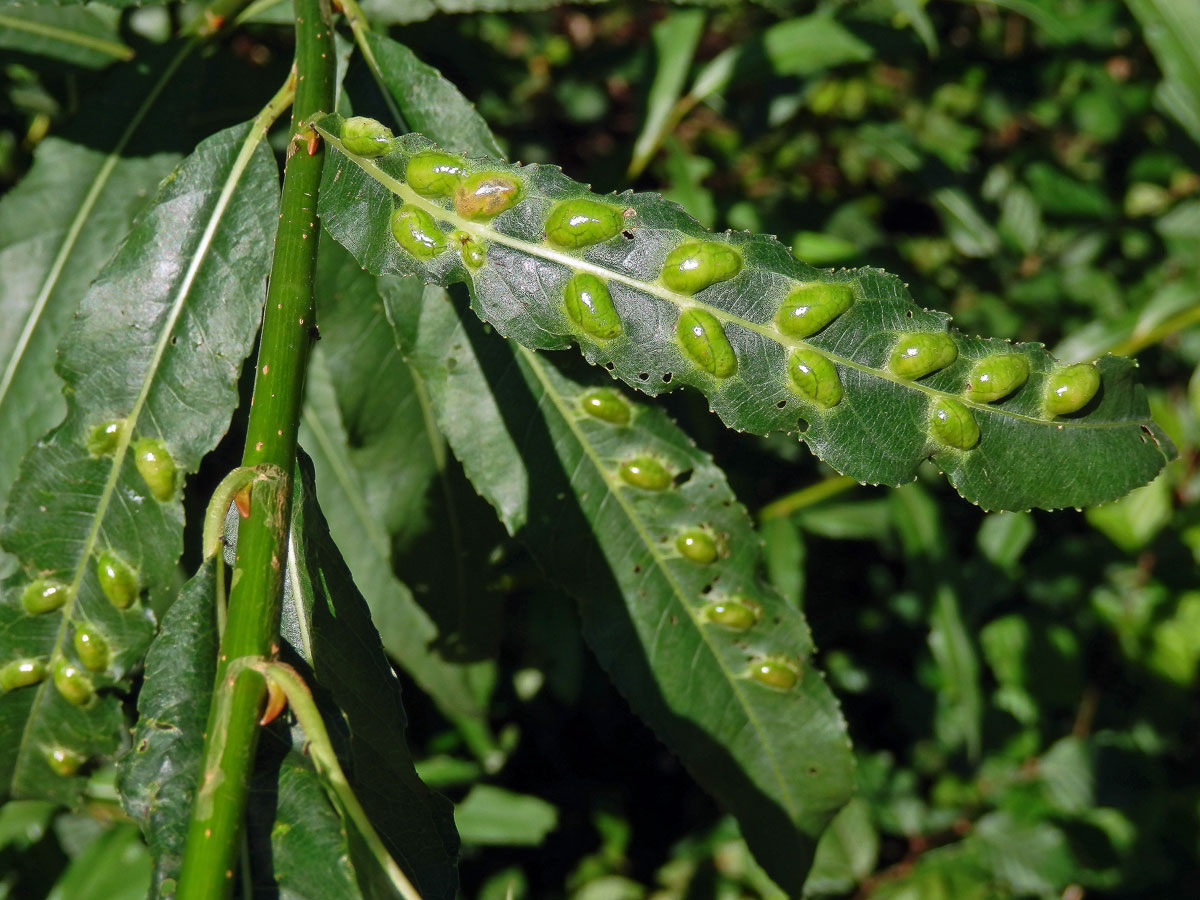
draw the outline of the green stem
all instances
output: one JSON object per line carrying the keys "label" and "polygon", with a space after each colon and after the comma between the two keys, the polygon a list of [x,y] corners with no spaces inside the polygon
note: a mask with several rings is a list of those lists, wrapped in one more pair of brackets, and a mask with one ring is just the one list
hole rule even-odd
{"label": "green stem", "polygon": [[857,481],[849,476],[835,475],[779,498],[764,506],[759,513],[759,520],[764,521],[772,518],[785,517],[803,508],[808,507],[857,485]]}
{"label": "green stem", "polygon": [[212,900],[227,895],[231,883],[258,732],[257,719],[265,688],[262,678],[230,667],[231,660],[271,655],[277,638],[291,501],[291,483],[305,374],[315,321],[313,291],[318,236],[316,202],[324,151],[318,143],[312,156],[306,151],[309,116],[332,105],[334,53],[330,23],[323,18],[321,0],[295,0],[296,38],[296,90],[278,230],[261,337],[243,464],[264,473],[252,485],[249,517],[241,524],[226,627],[222,642],[200,782],[193,810],[177,895],[178,900]]}

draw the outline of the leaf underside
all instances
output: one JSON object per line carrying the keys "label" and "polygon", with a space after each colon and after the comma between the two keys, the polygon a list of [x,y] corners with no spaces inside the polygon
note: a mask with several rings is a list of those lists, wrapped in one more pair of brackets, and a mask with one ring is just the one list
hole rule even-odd
{"label": "leaf underside", "polygon": [[[467,161],[468,172],[499,172],[520,182],[521,200],[489,221],[471,221],[456,214],[451,203],[420,195],[404,182],[406,162],[415,153],[436,149],[425,137],[411,134],[393,140],[387,153],[373,160],[347,152],[340,139],[341,117],[327,115],[315,125],[333,150],[325,168],[319,209],[325,229],[372,273],[416,275],[433,284],[468,283],[476,312],[502,334],[532,349],[559,349],[578,342],[586,358],[651,396],[686,384],[701,390],[728,427],[756,433],[796,432],[818,457],[858,481],[895,485],[912,480],[922,461],[932,458],[963,497],[988,509],[1058,508],[1108,502],[1151,480],[1174,450],[1152,421],[1131,360],[1107,356],[1096,363],[1103,380],[1095,398],[1077,414],[1054,417],[1042,410],[1047,380],[1058,364],[1041,345],[969,337],[949,328],[947,315],[917,307],[899,279],[875,268],[822,272],[799,262],[772,237],[740,233],[710,234],[676,205],[652,194],[593,195],[553,167],[512,165],[490,159]],[[670,290],[660,277],[666,255],[688,239],[733,245],[744,263],[737,276],[690,295]],[[854,304],[820,332],[804,340],[783,335],[772,322],[783,298],[797,283],[840,282],[852,287]],[[623,211],[624,232],[579,250],[556,249],[545,240],[545,221],[558,201],[595,198]],[[401,248],[390,233],[390,214],[401,203],[429,214],[444,232],[463,231],[486,248],[486,265],[469,269],[447,233],[447,251],[422,261]],[[578,328],[564,310],[563,291],[569,277],[587,271],[606,282],[622,326],[620,335],[603,341]],[[675,335],[681,311],[698,309],[715,316],[737,359],[736,374],[716,378],[683,352]],[[893,374],[885,364],[901,333],[948,333],[958,350],[955,362],[916,381]],[[789,387],[786,370],[790,350],[813,348],[835,365],[845,398],[828,410],[815,406]],[[973,401],[964,393],[968,375],[978,359],[1018,352],[1029,362],[1030,377],[1013,395],[992,404]],[[982,438],[971,450],[941,445],[929,435],[931,403],[948,398],[965,405],[977,423]]]}

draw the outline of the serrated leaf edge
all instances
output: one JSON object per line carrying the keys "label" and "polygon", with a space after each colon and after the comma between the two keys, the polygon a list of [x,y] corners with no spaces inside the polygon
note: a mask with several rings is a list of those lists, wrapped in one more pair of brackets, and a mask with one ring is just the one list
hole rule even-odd
{"label": "serrated leaf edge", "polygon": [[684,612],[686,619],[697,632],[728,681],[733,692],[770,760],[771,770],[780,788],[780,796],[786,799],[788,817],[795,817],[797,811],[796,802],[787,786],[773,748],[750,705],[745,700],[741,682],[746,681],[728,668],[711,635],[698,621],[696,612],[685,601],[685,593],[672,574],[656,544],[651,538],[641,517],[628,498],[628,490],[620,485],[616,475],[603,461],[578,425],[579,417],[564,403],[563,399],[543,373],[544,360],[528,348],[516,345],[521,357],[534,375],[559,415],[575,437],[587,458],[607,486],[610,494],[625,514],[671,589],[671,593]]}
{"label": "serrated leaf edge", "polygon": [[[871,367],[800,339],[785,335],[769,325],[754,322],[697,299],[692,295],[677,293],[664,286],[620,273],[564,252],[507,235],[478,222],[464,218],[419,194],[405,183],[386,173],[373,160],[349,152],[336,135],[314,121],[313,127],[332,147],[345,156],[373,179],[410,204],[428,213],[436,219],[479,239],[504,245],[526,255],[555,263],[577,272],[586,272],[669,302],[681,310],[700,309],[710,313],[723,325],[733,324],[789,349],[803,348],[812,350],[840,365],[921,393],[932,398],[948,398],[974,409],[1041,426],[1062,429],[1090,429],[1127,428],[1141,420],[1090,422],[1082,419],[1042,418],[1018,413],[1006,408],[971,400],[966,394],[943,391],[915,381],[902,378],[886,370]],[[496,164],[511,168],[507,162],[488,160]],[[1045,348],[1039,344],[1027,345],[1041,349]],[[1018,350],[1021,345],[1009,344]]]}

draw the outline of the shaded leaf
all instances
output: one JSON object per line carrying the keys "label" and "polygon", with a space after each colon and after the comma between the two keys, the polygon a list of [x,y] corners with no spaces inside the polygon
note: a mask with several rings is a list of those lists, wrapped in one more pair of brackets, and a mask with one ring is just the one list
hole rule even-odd
{"label": "shaded leaf", "polygon": [[154,859],[153,885],[157,896],[165,880],[178,878],[192,804],[198,780],[219,643],[216,627],[216,557],[209,559],[185,586],[166,614],[146,656],[143,685],[138,697],[138,722],[133,732],[131,749],[118,763],[118,786],[125,809],[142,829]]}
{"label": "shaded leaf", "polygon": [[[330,725],[344,741],[343,768],[358,799],[392,855],[427,900],[451,899],[457,889],[457,837],[450,803],[419,781],[405,739],[407,722],[400,695],[400,685],[388,661],[365,604],[330,536],[317,504],[310,461],[302,455],[294,505],[282,631],[310,670],[309,681]],[[351,841],[352,858],[362,889],[382,875],[360,841]]]}
{"label": "shaded leaf", "polygon": [[[316,290],[322,323],[322,340],[313,351],[300,438],[311,455],[317,474],[318,493],[333,537],[367,602],[387,650],[450,717],[484,718],[470,669],[446,659],[435,646],[440,629],[393,572],[393,546],[405,547],[430,526],[427,506],[445,461],[444,441],[432,423],[423,389],[399,354],[373,277],[365,273],[334,241],[322,243]],[[460,564],[454,543],[458,528],[452,528],[447,542],[445,587],[453,583]]]}

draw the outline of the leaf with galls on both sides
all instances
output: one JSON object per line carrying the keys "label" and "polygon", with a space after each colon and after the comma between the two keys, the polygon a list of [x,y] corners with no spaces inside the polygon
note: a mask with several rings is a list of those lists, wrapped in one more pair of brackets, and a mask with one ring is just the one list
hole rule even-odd
{"label": "leaf with galls on both sides", "polygon": [[[552,167],[451,156],[418,134],[392,138],[387,152],[372,158],[353,155],[341,143],[341,117],[323,115],[314,124],[330,148],[318,205],[324,228],[371,273],[416,275],[433,284],[467,283],[477,313],[500,332],[531,349],[561,349],[577,342],[588,360],[650,395],[688,384],[704,393],[727,426],[756,433],[796,432],[812,451],[839,471],[865,482],[896,485],[913,479],[922,461],[932,458],[963,497],[988,509],[1058,508],[1106,503],[1151,480],[1175,451],[1153,420],[1129,359],[1107,356],[1094,363],[1094,378],[1077,375],[1062,389],[1063,368],[1042,346],[971,337],[948,328],[948,316],[915,305],[901,281],[875,268],[823,272],[799,262],[772,237],[740,233],[710,234],[676,205],[650,193],[596,196]],[[980,375],[999,356],[1008,393],[978,392]],[[397,209],[420,223],[423,239],[397,241],[390,226]],[[483,249],[482,265],[464,262],[463,239]],[[427,173],[434,161],[448,177],[430,188]],[[953,440],[942,426],[947,407],[956,413]],[[620,209],[621,229],[611,234],[607,210]],[[1071,404],[1057,399],[1069,390]]]}

